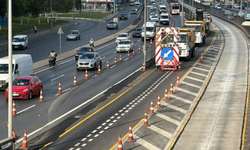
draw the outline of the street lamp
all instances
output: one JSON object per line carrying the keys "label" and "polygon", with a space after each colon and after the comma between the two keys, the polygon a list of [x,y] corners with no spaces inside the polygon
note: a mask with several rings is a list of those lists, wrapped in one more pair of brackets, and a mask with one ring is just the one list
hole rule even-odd
{"label": "street lamp", "polygon": [[181,27],[183,27],[183,1],[185,0],[182,0],[182,18],[181,23]]}
{"label": "street lamp", "polygon": [[51,17],[51,32],[53,27],[52,22],[52,0],[50,0],[50,5]]}
{"label": "street lamp", "polygon": [[73,15],[73,24],[75,24],[75,8],[74,10],[75,6],[75,0],[73,0],[73,9],[72,7]]}

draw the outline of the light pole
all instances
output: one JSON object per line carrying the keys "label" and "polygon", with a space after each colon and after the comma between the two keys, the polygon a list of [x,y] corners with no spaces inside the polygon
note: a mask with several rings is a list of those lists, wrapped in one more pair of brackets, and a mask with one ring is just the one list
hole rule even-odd
{"label": "light pole", "polygon": [[75,0],[73,0],[73,9],[72,7],[73,15],[73,24],[75,24],[75,11],[74,10],[75,6],[74,2],[75,4]]}
{"label": "light pole", "polygon": [[185,0],[182,0],[182,15],[181,19],[182,17],[181,23],[181,27],[183,27],[183,1]]}
{"label": "light pole", "polygon": [[113,12],[114,14],[116,11],[115,6],[116,8],[115,0],[114,1],[114,2],[113,6],[114,4],[113,9],[114,9]]}
{"label": "light pole", "polygon": [[242,0],[241,1],[240,10],[239,14],[241,15],[242,9]]}
{"label": "light pole", "polygon": [[50,5],[51,17],[51,32],[53,27],[52,22],[52,0],[50,0]]}
{"label": "light pole", "polygon": [[146,5],[147,0],[144,0],[144,43],[143,47],[144,57],[144,61],[143,62],[146,69],[146,16],[147,18],[146,14],[147,16],[146,12],[147,8]]}

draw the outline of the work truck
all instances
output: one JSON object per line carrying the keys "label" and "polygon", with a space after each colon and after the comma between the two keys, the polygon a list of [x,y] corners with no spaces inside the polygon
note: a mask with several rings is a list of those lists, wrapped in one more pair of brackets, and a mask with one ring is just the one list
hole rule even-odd
{"label": "work truck", "polygon": [[191,28],[195,28],[196,39],[195,44],[197,46],[203,46],[205,43],[206,36],[206,32],[205,25],[203,21],[185,21],[185,23],[184,27]]}

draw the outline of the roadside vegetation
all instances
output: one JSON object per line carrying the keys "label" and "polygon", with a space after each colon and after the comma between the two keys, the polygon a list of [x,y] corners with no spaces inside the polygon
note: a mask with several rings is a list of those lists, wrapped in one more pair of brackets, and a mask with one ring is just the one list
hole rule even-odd
{"label": "roadside vegetation", "polygon": [[[88,18],[101,19],[105,17],[105,16],[110,14],[110,12],[108,13],[93,13],[89,12],[87,13],[83,12],[81,13],[75,13],[75,17]],[[62,13],[57,15],[59,16],[57,17],[73,17],[73,14],[71,13]]]}

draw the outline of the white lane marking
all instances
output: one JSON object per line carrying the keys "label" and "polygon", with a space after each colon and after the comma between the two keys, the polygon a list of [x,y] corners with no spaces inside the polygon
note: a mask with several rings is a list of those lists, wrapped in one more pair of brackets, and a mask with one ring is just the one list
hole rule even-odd
{"label": "white lane marking", "polygon": [[114,123],[118,121],[117,120],[113,120]]}
{"label": "white lane marking", "polygon": [[150,129],[166,137],[170,139],[172,136],[172,134],[164,130],[162,130],[162,129],[157,127],[157,126],[152,125],[148,127]]}
{"label": "white lane marking", "polygon": [[124,61],[128,60],[130,58],[125,58]]}
{"label": "white lane marking", "polygon": [[105,131],[103,130],[98,133],[100,134],[104,132]]}
{"label": "white lane marking", "polygon": [[108,122],[111,120],[109,119],[107,120],[105,121]]}
{"label": "white lane marking", "polygon": [[77,143],[73,146],[77,146],[81,144],[80,143]]}
{"label": "white lane marking", "polygon": [[116,65],[114,65],[110,67],[110,69],[114,68]]}
{"label": "white lane marking", "polygon": [[82,142],[86,140],[88,138],[84,138],[81,140]]}
{"label": "white lane marking", "polygon": [[117,120],[121,118],[122,117],[117,117]]}
{"label": "white lane marking", "polygon": [[77,148],[76,150],[81,150],[81,148]]}
{"label": "white lane marking", "polygon": [[189,85],[190,86],[198,88],[201,88],[201,86],[187,82],[183,81],[182,80],[181,84]]}
{"label": "white lane marking", "polygon": [[204,69],[197,67],[193,67],[193,69],[201,70],[202,71],[209,72],[210,70],[211,69],[206,70],[208,69]]}
{"label": "white lane marking", "polygon": [[187,78],[188,78],[192,80],[198,81],[203,83],[205,81],[203,80],[198,79],[188,76],[184,77]]}
{"label": "white lane marking", "polygon": [[[214,63],[214,62],[216,58],[204,57],[204,58],[203,62],[205,60],[210,62],[213,61],[212,63]],[[210,60],[207,60],[208,59]]]}
{"label": "white lane marking", "polygon": [[126,114],[122,113],[121,116],[124,116]]}
{"label": "white lane marking", "polygon": [[186,103],[191,104],[193,102],[186,99],[176,96],[171,94],[170,97],[173,98],[177,100],[179,100]]}
{"label": "white lane marking", "polygon": [[85,142],[84,144],[82,144],[83,147],[87,145]]}
{"label": "white lane marking", "polygon": [[112,119],[116,116],[111,116],[113,117],[109,117]]}
{"label": "white lane marking", "polygon": [[99,58],[102,60],[106,58],[105,56],[103,57]]}
{"label": "white lane marking", "polygon": [[[64,93],[70,90],[72,88],[70,88],[63,90],[62,93]],[[56,96],[61,95],[59,94],[61,93],[57,93],[57,94],[54,95]]]}
{"label": "white lane marking", "polygon": [[96,129],[98,129],[102,128],[102,126],[100,126]]}
{"label": "white lane marking", "polygon": [[98,134],[97,134],[93,137],[98,137],[100,135]]}
{"label": "white lane marking", "polygon": [[117,113],[114,115],[117,116],[119,114]]}
{"label": "white lane marking", "polygon": [[17,115],[23,112],[36,106],[37,105],[32,105],[18,112],[17,111]]}
{"label": "white lane marking", "polygon": [[157,116],[163,119],[173,123],[177,125],[180,125],[180,122],[172,118],[167,116],[160,113],[156,113],[156,117]]}
{"label": "white lane marking", "polygon": [[64,75],[64,74],[61,75],[55,78],[51,79],[51,81],[57,80],[58,79],[65,76]]}
{"label": "white lane marking", "polygon": [[170,104],[164,101],[163,100],[162,105],[170,108],[180,112],[184,114],[188,111],[181,108]]}
{"label": "white lane marking", "polygon": [[205,77],[208,75],[202,74],[192,70],[190,73],[194,74]]}
{"label": "white lane marking", "polygon": [[88,141],[90,142],[94,139],[90,139]]}
{"label": "white lane marking", "polygon": [[103,123],[102,126],[103,126],[107,123]]}
{"label": "white lane marking", "polygon": [[141,138],[137,137],[139,136],[134,135],[137,140],[136,139],[136,143],[140,144],[141,145],[147,149],[154,150],[161,150],[159,148],[146,141]]}
{"label": "white lane marking", "polygon": [[91,132],[93,133],[98,132],[96,131],[98,130],[94,130],[94,131]]}
{"label": "white lane marking", "polygon": [[93,134],[89,134],[89,135],[86,136],[89,137]]}
{"label": "white lane marking", "polygon": [[120,110],[118,111],[121,112],[124,110],[122,109]]}
{"label": "white lane marking", "polygon": [[71,148],[68,150],[73,150],[75,148]]}
{"label": "white lane marking", "polygon": [[108,126],[104,128],[106,130],[110,127]]}
{"label": "white lane marking", "polygon": [[112,126],[113,124],[114,123],[110,123],[109,126]]}

